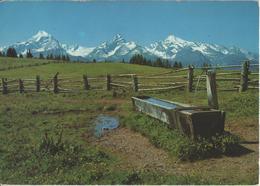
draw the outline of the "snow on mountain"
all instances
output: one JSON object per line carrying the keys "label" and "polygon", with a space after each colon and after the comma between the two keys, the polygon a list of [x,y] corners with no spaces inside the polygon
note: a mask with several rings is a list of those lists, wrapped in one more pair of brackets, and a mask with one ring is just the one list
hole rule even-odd
{"label": "snow on mountain", "polygon": [[244,50],[234,47],[227,48],[219,45],[188,41],[184,40],[173,35],[169,35],[165,40],[153,43],[148,47],[145,48],[150,52],[161,58],[168,59],[174,61],[176,60],[181,61],[185,64],[193,64],[200,65],[204,63],[219,64],[219,63],[223,64],[240,63],[241,60],[250,59],[258,59],[256,54],[253,54]]}
{"label": "snow on mountain", "polygon": [[86,57],[89,59],[96,59],[97,61],[108,60],[116,61],[117,60],[128,60],[135,54],[141,54],[149,58],[154,55],[149,52],[143,47],[139,45],[132,41],[127,41],[119,34],[118,34],[111,40],[113,41],[108,41],[103,43],[97,47],[93,49],[93,51],[89,53]]}
{"label": "snow on mountain", "polygon": [[40,31],[35,35],[31,37],[31,38],[26,41],[22,42],[18,42],[14,44],[4,48],[4,51],[6,51],[8,47],[12,47],[15,48],[17,53],[20,54],[26,54],[26,52],[30,49],[33,56],[39,56],[40,52],[41,53],[46,56],[47,55],[52,53],[54,55],[61,55],[66,54],[66,52],[62,47],[58,40],[57,40],[51,35],[44,31]]}
{"label": "snow on mountain", "polygon": [[89,53],[93,51],[94,47],[90,48],[87,48],[82,46],[76,45],[72,45],[62,44],[62,46],[66,51],[69,55],[73,56],[77,56],[86,57]]}
{"label": "snow on mountain", "polygon": [[54,55],[63,55],[68,54],[72,60],[91,60],[95,59],[98,61],[105,61],[103,60],[116,61],[123,60],[127,61],[135,54],[141,54],[148,59],[155,59],[159,57],[165,59],[167,59],[171,62],[176,61],[180,61],[184,64],[189,64],[200,65],[204,63],[219,64],[234,64],[239,63],[243,60],[248,59],[258,61],[258,55],[236,47],[227,47],[219,45],[188,41],[177,37],[173,35],[169,35],[166,39],[153,43],[149,46],[146,47],[139,45],[133,41],[126,41],[119,33],[110,41],[104,42],[96,47],[85,47],[77,45],[72,45],[62,44],[50,34],[44,31],[39,31],[38,33],[26,41],[16,43],[7,47],[1,47],[0,50],[7,52],[6,51],[8,47],[12,47],[15,48],[18,54],[25,54],[30,49],[33,55],[37,57],[41,53],[45,56],[52,53]]}

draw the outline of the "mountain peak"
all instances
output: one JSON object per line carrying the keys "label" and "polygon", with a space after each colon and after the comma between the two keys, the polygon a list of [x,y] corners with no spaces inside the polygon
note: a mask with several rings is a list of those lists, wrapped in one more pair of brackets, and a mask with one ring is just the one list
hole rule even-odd
{"label": "mountain peak", "polygon": [[177,43],[175,42],[179,43],[183,43],[186,42],[186,41],[180,38],[175,36],[176,35],[170,34],[165,40],[165,42],[170,43]]}
{"label": "mountain peak", "polygon": [[116,34],[113,39],[114,42],[124,42],[125,41],[121,34]]}
{"label": "mountain peak", "polygon": [[41,30],[37,32],[32,38],[36,40],[39,40],[43,37],[51,37],[51,35],[45,31]]}

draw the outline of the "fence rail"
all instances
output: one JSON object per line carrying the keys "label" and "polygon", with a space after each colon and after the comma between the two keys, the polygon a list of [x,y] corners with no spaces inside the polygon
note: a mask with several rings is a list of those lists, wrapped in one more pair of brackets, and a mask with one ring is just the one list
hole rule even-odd
{"label": "fence rail", "polygon": [[[47,91],[56,93],[84,91],[97,90],[105,90],[122,89],[131,90],[135,92],[156,91],[164,91],[178,89],[184,90],[185,87],[190,92],[202,90],[206,90],[206,86],[201,86],[206,82],[210,68],[197,68],[203,70],[202,74],[196,76],[193,65],[186,68],[166,72],[148,75],[124,74],[112,75],[108,74],[103,76],[95,77],[89,77],[86,73],[80,78],[71,77],[67,76],[63,76],[57,73],[51,78],[41,78],[38,74],[35,79],[30,78],[22,79],[11,79],[3,78],[0,82],[0,91],[4,94],[12,93],[17,91],[21,93]],[[255,76],[260,74],[257,72],[252,73],[249,69],[251,65],[256,66],[260,64],[251,64],[247,61],[240,65],[234,65],[211,67],[211,69],[216,68],[226,68],[241,67],[240,71],[223,72],[217,73],[215,79],[217,83],[216,86],[219,91],[237,91],[242,92],[248,89],[259,89],[259,80]],[[230,82],[232,87],[222,87],[220,82]],[[177,73],[182,72],[182,75]]]}

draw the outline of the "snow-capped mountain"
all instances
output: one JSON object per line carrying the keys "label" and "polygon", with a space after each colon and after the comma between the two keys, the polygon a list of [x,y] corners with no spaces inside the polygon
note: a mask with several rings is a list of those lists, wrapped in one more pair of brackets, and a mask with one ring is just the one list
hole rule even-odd
{"label": "snow-capped mountain", "polygon": [[171,62],[176,61],[180,61],[184,64],[189,64],[200,65],[206,62],[213,64],[234,64],[239,63],[243,60],[248,59],[258,61],[258,55],[236,47],[227,47],[219,45],[188,41],[177,37],[173,35],[170,35],[164,40],[153,43],[149,46],[142,46],[133,41],[126,41],[122,36],[118,34],[110,41],[104,42],[96,47],[86,47],[75,45],[62,44],[50,34],[44,31],[39,31],[38,33],[26,41],[16,43],[6,47],[0,47],[0,51],[5,51],[10,47],[15,48],[18,54],[25,54],[30,49],[33,55],[37,57],[41,53],[45,56],[52,53],[54,55],[69,55],[72,60],[84,60],[88,61],[94,59],[98,61],[116,61],[123,60],[127,61],[135,54],[142,54],[145,58],[150,59],[162,58],[167,59]]}
{"label": "snow-capped mountain", "polygon": [[72,45],[62,44],[63,49],[65,49],[68,54],[72,56],[77,56],[86,57],[89,53],[93,51],[94,47],[90,48],[87,48],[82,46],[76,45]]}
{"label": "snow-capped mountain", "polygon": [[157,56],[165,59],[181,61],[185,64],[193,64],[200,65],[205,62],[213,64],[229,64],[240,63],[241,60],[249,59],[252,60],[258,60],[257,55],[235,47],[230,47],[230,48],[218,45],[198,42],[193,42],[184,40],[173,35],[169,35],[165,40],[153,43],[148,47],[146,49]]}
{"label": "snow-capped mountain", "polygon": [[99,61],[106,60],[114,61],[119,60],[123,60],[123,59],[127,61],[135,54],[141,54],[149,58],[153,57],[153,54],[148,51],[143,47],[139,45],[132,41],[127,41],[119,34],[117,34],[112,40],[112,41],[105,42],[100,45],[97,47],[85,57],[89,58],[87,59],[95,59]]}
{"label": "snow-capped mountain", "polygon": [[41,53],[45,56],[52,53],[54,55],[63,55],[67,54],[66,50],[62,47],[58,40],[57,40],[51,35],[44,31],[39,31],[38,33],[26,41],[22,42],[18,42],[10,46],[6,47],[3,48],[4,51],[6,51],[8,47],[12,47],[15,48],[17,53],[20,54],[26,54],[26,52],[30,49],[33,56],[39,56],[40,52]]}

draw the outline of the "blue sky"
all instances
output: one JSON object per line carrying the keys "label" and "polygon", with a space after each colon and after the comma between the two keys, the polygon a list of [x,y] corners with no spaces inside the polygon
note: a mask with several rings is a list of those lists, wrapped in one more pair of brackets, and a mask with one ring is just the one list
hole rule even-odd
{"label": "blue sky", "polygon": [[111,40],[115,34],[120,33],[127,40],[132,40],[143,45],[147,45],[155,41],[162,40],[166,38],[169,34],[173,34],[178,37],[188,40],[212,43],[228,46],[234,45],[248,50],[254,52],[258,52],[259,31],[258,7],[257,2],[190,2],[167,2],[163,1],[151,2],[139,1],[91,2],[84,3],[74,2],[64,2],[6,2],[0,3],[0,19],[1,23],[0,30],[0,46],[11,44],[18,41],[22,41],[28,39],[39,30],[44,30],[50,33],[61,42],[71,44],[79,44],[85,46],[96,46],[104,41]]}

